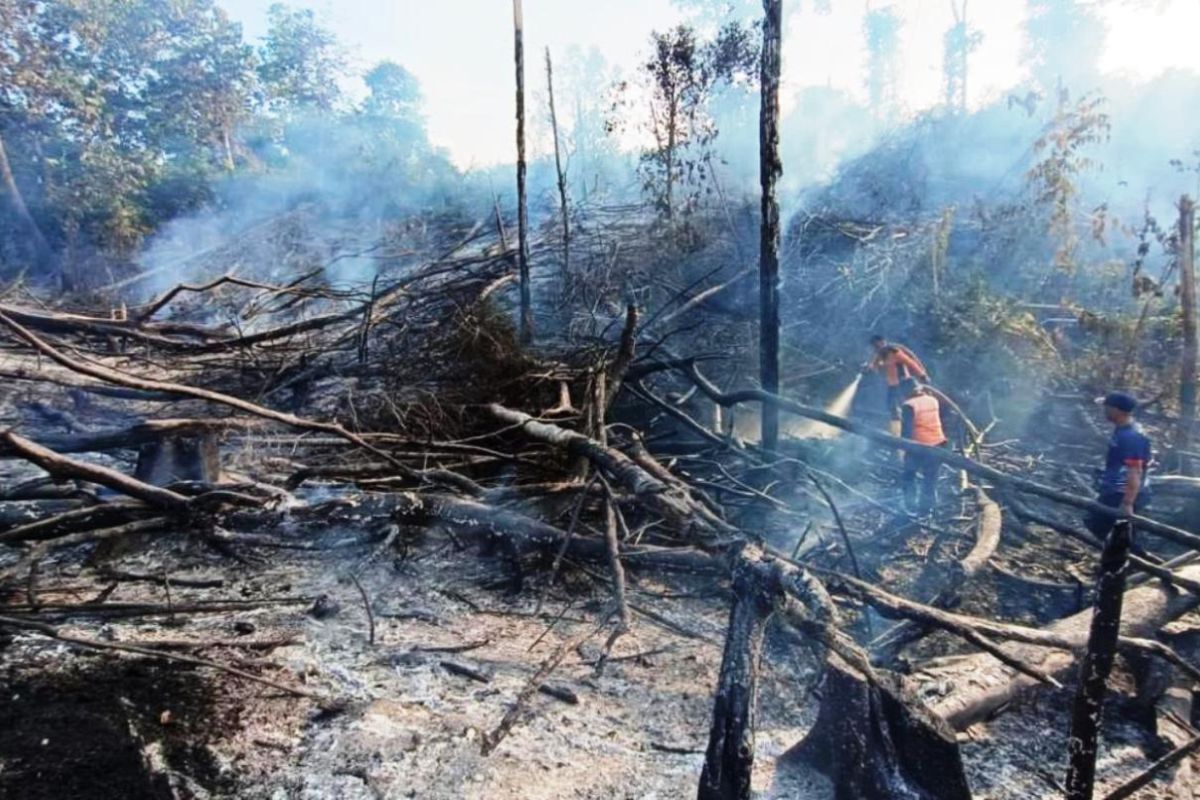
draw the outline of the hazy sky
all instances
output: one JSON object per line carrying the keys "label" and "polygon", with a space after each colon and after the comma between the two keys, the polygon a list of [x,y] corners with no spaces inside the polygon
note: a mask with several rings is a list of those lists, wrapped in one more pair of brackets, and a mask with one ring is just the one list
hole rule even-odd
{"label": "hazy sky", "polygon": [[[449,150],[459,166],[486,165],[513,159],[512,104],[512,6],[510,0],[293,0],[289,5],[311,8],[342,40],[359,68],[383,59],[399,61],[421,82],[431,139]],[[543,91],[542,50],[547,46],[560,58],[570,46],[597,47],[612,65],[630,68],[645,45],[650,31],[682,21],[684,14],[668,0],[524,0],[528,83],[531,93]],[[830,85],[864,97],[863,0],[832,0],[832,12],[817,14],[812,1],[789,0],[784,41],[785,113],[791,92],[808,85]],[[1193,38],[1200,29],[1200,0],[1142,0],[1141,7],[1112,6],[1103,12],[1110,31],[1100,59],[1102,68],[1149,78],[1174,65],[1200,70],[1200,57]],[[997,96],[1024,76],[1020,56],[1025,3],[1021,0],[978,0],[970,4],[971,24],[984,32],[984,41],[971,60],[970,102],[976,105]],[[911,112],[936,104],[941,94],[942,35],[953,19],[947,0],[892,0],[903,20],[901,95]],[[263,34],[270,0],[218,0],[254,39]]]}

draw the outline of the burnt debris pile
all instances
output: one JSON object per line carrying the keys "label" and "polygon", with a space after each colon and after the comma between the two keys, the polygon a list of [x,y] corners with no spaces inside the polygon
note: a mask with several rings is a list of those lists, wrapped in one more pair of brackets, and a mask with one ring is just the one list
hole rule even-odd
{"label": "burnt debris pile", "polygon": [[[120,286],[51,306],[15,285],[0,302],[4,490],[0,495],[3,667],[33,695],[78,682],[79,659],[90,653],[163,677],[161,689],[92,708],[90,720],[121,738],[122,779],[155,797],[265,791],[273,785],[309,786],[329,764],[321,730],[378,716],[388,691],[365,684],[370,669],[429,670],[441,681],[504,685],[478,701],[460,758],[518,760],[549,707],[621,707],[604,681],[641,679],[650,699],[668,683],[682,644],[699,646],[703,699],[656,739],[639,770],[659,772],[669,792],[696,780],[701,798],[746,797],[753,787],[845,797],[1000,798],[1051,791],[1071,755],[1071,778],[1096,767],[1095,723],[1105,694],[1081,690],[1070,748],[1067,707],[1082,674],[1111,669],[1120,688],[1104,710],[1098,776],[1110,789],[1129,781],[1184,786],[1195,738],[1190,696],[1200,654],[1191,615],[1200,600],[1194,516],[1200,485],[1184,475],[1159,478],[1155,517],[1136,517],[1133,550],[1124,524],[1105,543],[1080,526],[1079,514],[1097,511],[1083,467],[1107,435],[1076,391],[1045,392],[1031,416],[1038,436],[1001,438],[1002,419],[971,419],[948,397],[951,447],[933,448],[894,435],[853,397],[859,381],[832,363],[830,386],[847,386],[833,410],[752,387],[717,345],[740,330],[736,313],[684,345],[677,334],[713,318],[712,286],[736,295],[738,272],[622,295],[620,265],[650,260],[655,231],[599,209],[577,236],[578,272],[535,280],[539,340],[524,347],[513,324],[516,259],[502,220],[427,223],[420,242],[335,243],[326,262],[369,253],[378,278],[338,285],[323,262],[274,281],[226,270],[132,303]],[[256,715],[294,732],[251,737],[298,771],[286,780],[248,762],[218,769],[213,758]],[[942,496],[931,514],[911,514],[899,499],[900,449],[944,464]],[[382,759],[336,750],[342,768],[379,792],[415,785],[387,769],[425,748],[411,720],[403,754]],[[18,699],[5,701],[4,780],[42,770],[15,731],[49,725]],[[529,619],[541,633],[502,669],[487,657],[507,626]],[[788,420],[777,448],[766,450],[752,435],[764,404]],[[186,712],[175,675],[200,681],[207,710]],[[445,636],[473,625],[485,635],[433,646],[415,631],[423,624]],[[1178,420],[1147,410],[1142,421],[1154,432],[1171,431]],[[425,593],[406,611],[385,600],[398,590]],[[1106,636],[1090,608],[1114,610],[1120,621]],[[1178,465],[1194,455],[1166,447],[1159,460]],[[608,247],[614,230],[630,242],[628,254]]]}

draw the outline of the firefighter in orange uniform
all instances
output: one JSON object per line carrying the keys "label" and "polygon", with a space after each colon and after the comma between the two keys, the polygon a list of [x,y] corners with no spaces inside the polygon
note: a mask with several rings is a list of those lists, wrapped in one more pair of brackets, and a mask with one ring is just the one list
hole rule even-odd
{"label": "firefighter in orange uniform", "polygon": [[900,418],[900,408],[905,398],[900,385],[904,379],[914,377],[928,382],[928,374],[923,364],[906,348],[901,345],[890,343],[881,335],[874,335],[870,341],[875,353],[874,357],[865,366],[864,371],[883,371],[887,387],[886,401],[889,415],[889,430],[894,435],[900,435],[901,431]]}
{"label": "firefighter in orange uniform", "polygon": [[[948,442],[942,427],[940,404],[936,397],[926,392],[915,379],[907,378],[899,384],[905,398],[901,405],[901,434],[903,438],[931,447],[942,447]],[[902,476],[903,497],[906,510],[923,515],[932,513],[936,500],[936,487],[941,464],[927,453],[905,452]],[[918,475],[920,479],[920,493],[918,501],[917,492]]]}

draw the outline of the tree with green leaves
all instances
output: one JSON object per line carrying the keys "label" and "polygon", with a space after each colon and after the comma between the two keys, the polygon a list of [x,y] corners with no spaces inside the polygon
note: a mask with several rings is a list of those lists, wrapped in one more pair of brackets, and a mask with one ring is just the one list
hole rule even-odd
{"label": "tree with green leaves", "polygon": [[650,54],[639,67],[637,78],[639,93],[630,91],[628,84],[620,84],[608,127],[611,133],[621,130],[631,103],[648,97],[648,111],[641,124],[653,142],[640,156],[640,170],[644,190],[667,221],[696,207],[707,188],[713,143],[719,133],[708,108],[716,90],[725,86],[737,85],[749,88],[754,86],[759,47],[751,30],[733,22],[722,28],[711,40],[701,40],[693,27],[682,25],[665,32],[652,32]]}
{"label": "tree with green leaves", "polygon": [[346,72],[345,59],[335,35],[319,23],[312,9],[294,9],[276,2],[268,10],[268,31],[259,53],[260,62],[258,73],[263,88],[265,104],[270,111],[283,116],[290,116],[307,112],[327,113],[336,110],[343,100],[339,82]]}
{"label": "tree with green leaves", "polygon": [[1111,126],[1108,114],[1104,111],[1105,97],[1095,94],[1086,94],[1073,102],[1067,89],[1060,89],[1056,111],[1032,147],[1039,160],[1027,172],[1027,179],[1034,192],[1036,202],[1048,209],[1048,231],[1054,243],[1053,265],[1064,275],[1071,278],[1076,271],[1081,227],[1086,227],[1095,238],[1103,237],[1106,213],[1103,205],[1083,215],[1079,207],[1080,183],[1083,174],[1100,166],[1087,152],[1089,147],[1108,140]]}

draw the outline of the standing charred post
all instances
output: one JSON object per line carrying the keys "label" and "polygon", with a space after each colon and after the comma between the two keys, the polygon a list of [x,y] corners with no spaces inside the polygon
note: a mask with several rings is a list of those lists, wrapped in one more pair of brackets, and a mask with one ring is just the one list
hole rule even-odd
{"label": "standing charred post", "polygon": [[754,742],[757,688],[764,631],[773,607],[753,567],[739,558],[733,574],[733,597],[720,672],[713,707],[713,715],[705,760],[698,791],[698,800],[749,800],[755,747]]}
{"label": "standing charred post", "polygon": [[[779,341],[780,337],[779,284],[780,212],[775,190],[783,168],[779,154],[779,89],[781,70],[782,0],[763,0],[765,14],[760,69],[761,100],[760,111],[760,182],[762,187],[760,258],[760,378],[762,389],[772,394],[778,394],[780,370]],[[761,426],[761,441],[764,449],[770,451],[776,449],[779,432],[779,408],[773,403],[763,403]]]}
{"label": "standing charred post", "polygon": [[[1195,204],[1189,196],[1184,195],[1179,202],[1178,257],[1183,338],[1180,392],[1180,429],[1178,433],[1178,447],[1182,452],[1188,449],[1193,432],[1197,403],[1197,365],[1198,347],[1194,237],[1195,223]],[[1184,457],[1182,466],[1187,473],[1191,472],[1190,459]]]}
{"label": "standing charred post", "polygon": [[516,80],[516,123],[518,216],[518,260],[520,299],[520,340],[526,344],[532,341],[533,334],[529,264],[527,199],[526,193],[525,126],[523,23],[522,0],[513,0],[514,36],[514,53]]}
{"label": "standing charred post", "polygon": [[550,118],[554,143],[555,164],[562,222],[563,256],[563,273],[569,272],[570,234],[569,207],[567,193],[566,175],[562,164],[553,85],[551,54],[547,46],[545,53]]}
{"label": "standing charred post", "polygon": [[1099,730],[1106,684],[1115,658],[1119,633],[1131,536],[1131,523],[1123,521],[1113,527],[1102,552],[1087,650],[1080,667],[1080,678],[1073,704],[1068,741],[1069,762],[1065,793],[1068,800],[1090,800],[1093,796]]}

